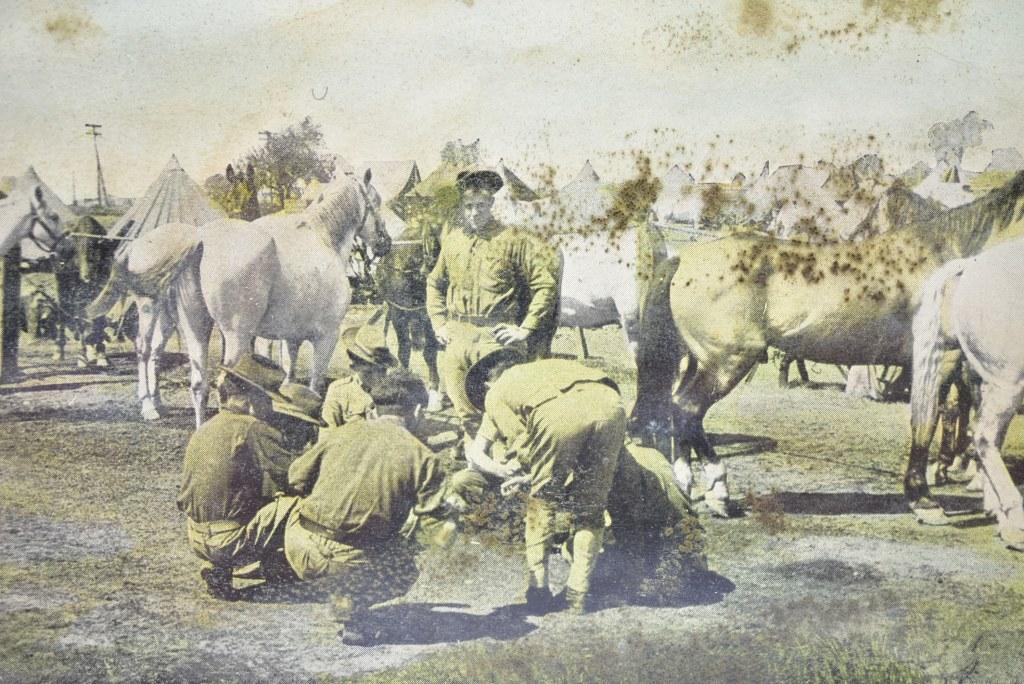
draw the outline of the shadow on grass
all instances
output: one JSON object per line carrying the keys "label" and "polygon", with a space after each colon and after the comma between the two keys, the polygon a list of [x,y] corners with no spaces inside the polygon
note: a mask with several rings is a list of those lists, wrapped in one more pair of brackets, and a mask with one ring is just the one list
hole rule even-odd
{"label": "shadow on grass", "polygon": [[454,610],[470,607],[466,604],[454,603],[408,603],[383,606],[371,610],[367,619],[370,627],[381,629],[384,633],[383,643],[398,645],[420,645],[468,641],[486,638],[502,641],[520,638],[535,630],[537,626],[527,623],[525,614],[513,606],[496,608],[486,615],[478,615]]}
{"label": "shadow on grass", "polygon": [[[874,494],[855,492],[831,492],[827,493],[805,492],[777,492],[772,495],[773,500],[777,502],[786,514],[831,515],[857,514],[862,515],[909,515],[910,511],[906,500],[902,494]],[[951,495],[936,495],[937,500],[947,512],[974,511],[979,510],[980,498],[974,497]]]}

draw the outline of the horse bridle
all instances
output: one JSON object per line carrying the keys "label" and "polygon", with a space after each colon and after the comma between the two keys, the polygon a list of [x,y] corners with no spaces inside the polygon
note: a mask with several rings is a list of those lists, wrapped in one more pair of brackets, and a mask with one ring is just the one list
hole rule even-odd
{"label": "horse bridle", "polygon": [[[58,248],[64,241],[70,239],[66,232],[56,233],[47,222],[40,216],[38,208],[32,203],[31,222],[26,237],[43,252],[52,253],[56,252]],[[36,225],[40,225],[52,243],[49,245],[44,244],[42,240],[35,235],[34,228]],[[58,215],[53,215],[59,220]]]}

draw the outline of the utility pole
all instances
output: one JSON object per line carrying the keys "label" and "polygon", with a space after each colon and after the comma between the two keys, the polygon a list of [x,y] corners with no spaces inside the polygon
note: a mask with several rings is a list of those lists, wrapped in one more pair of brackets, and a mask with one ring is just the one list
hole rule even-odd
{"label": "utility pole", "polygon": [[264,138],[265,144],[269,148],[271,141],[273,137],[273,133],[267,130],[259,131],[259,135]]}
{"label": "utility pole", "polygon": [[103,135],[97,130],[103,126],[99,124],[90,124],[88,123],[84,125],[88,128],[87,134],[93,137],[95,155],[96,159],[97,183],[97,204],[101,207],[107,207],[109,204],[109,199],[103,177],[98,148],[97,138]]}

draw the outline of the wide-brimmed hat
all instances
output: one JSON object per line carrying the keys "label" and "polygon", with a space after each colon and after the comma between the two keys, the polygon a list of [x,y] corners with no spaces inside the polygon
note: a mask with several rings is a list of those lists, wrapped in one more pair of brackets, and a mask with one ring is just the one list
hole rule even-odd
{"label": "wide-brimmed hat", "polygon": [[480,411],[484,411],[485,398],[487,391],[486,383],[490,372],[496,365],[510,361],[515,365],[526,361],[525,355],[520,351],[514,348],[502,348],[494,351],[482,358],[470,368],[466,376],[465,385],[466,394],[471,404]]}
{"label": "wide-brimmed hat", "polygon": [[477,170],[475,171],[464,171],[459,173],[456,178],[456,185],[460,192],[464,193],[469,192],[486,192],[492,195],[502,188],[504,184],[502,177],[498,173],[488,170]]}
{"label": "wide-brimmed hat", "polygon": [[249,386],[261,391],[273,400],[285,403],[290,402],[287,398],[281,395],[279,389],[286,379],[286,374],[284,370],[270,359],[266,357],[249,353],[245,353],[233,364],[229,366],[221,365],[220,369]]}
{"label": "wide-brimmed hat", "polygon": [[360,339],[360,332],[363,327],[353,327],[345,330],[342,334],[342,339],[349,357],[354,362],[373,365],[390,366],[397,365],[397,360],[384,343],[373,344]]}
{"label": "wide-brimmed hat", "polygon": [[301,384],[287,382],[280,386],[279,392],[287,401],[283,402],[275,400],[272,404],[273,411],[280,414],[285,415],[322,427],[326,425],[319,417],[323,398],[316,392]]}

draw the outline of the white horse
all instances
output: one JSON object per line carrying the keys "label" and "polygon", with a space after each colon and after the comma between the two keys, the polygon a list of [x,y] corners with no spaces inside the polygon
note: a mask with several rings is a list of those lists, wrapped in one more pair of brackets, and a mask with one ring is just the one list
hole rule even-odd
{"label": "white horse", "polygon": [[28,239],[45,254],[53,253],[64,243],[67,237],[60,219],[56,213],[51,212],[44,198],[41,186],[37,185],[27,192],[14,192],[11,196],[0,200],[0,256],[5,255],[24,239]]}
{"label": "white horse", "polygon": [[924,288],[922,303],[913,321],[912,443],[906,482],[924,494],[915,501],[914,511],[923,522],[943,524],[945,515],[937,503],[929,497],[924,477],[929,447],[937,425],[939,388],[945,380],[943,359],[952,349],[961,352],[969,365],[981,378],[981,402],[978,410],[974,440],[983,476],[984,509],[996,518],[1000,536],[1009,548],[1024,552],[1024,502],[1003,461],[1000,451],[1010,422],[1024,397],[1024,322],[1018,301],[1020,283],[1024,281],[1024,239],[1016,239],[996,246],[972,258],[951,261],[930,277]]}
{"label": "white horse", "polygon": [[665,257],[664,245],[657,239],[650,239],[643,232],[656,229],[631,226],[613,239],[606,233],[578,234],[561,234],[554,236],[562,258],[562,276],[559,302],[558,321],[560,326],[580,328],[589,328],[595,328],[617,323],[621,325],[627,346],[634,355],[638,344],[640,306],[647,279],[653,271],[653,265]]}
{"label": "white horse", "polygon": [[[352,298],[346,269],[354,238],[359,235],[377,255],[388,250],[389,241],[380,212],[380,196],[370,183],[369,170],[362,181],[347,173],[326,186],[316,201],[300,214],[267,216],[251,222],[222,218],[197,228],[184,224],[167,224],[137,240],[116,264],[107,288],[90,309],[90,314],[111,306],[125,290],[154,298],[159,305],[173,310],[190,358],[190,383],[197,427],[204,418],[209,389],[207,359],[210,335],[215,322],[224,337],[223,363],[231,364],[252,347],[256,336],[286,341],[288,378],[292,379],[298,348],[305,339],[314,345],[310,387],[322,392],[327,367],[337,342],[340,325]],[[168,333],[156,315],[148,322],[158,336]],[[156,380],[146,368],[146,384],[155,390]],[[151,401],[143,410],[156,408]]]}

